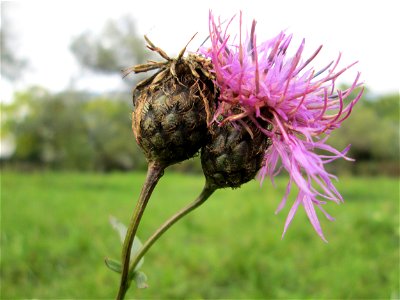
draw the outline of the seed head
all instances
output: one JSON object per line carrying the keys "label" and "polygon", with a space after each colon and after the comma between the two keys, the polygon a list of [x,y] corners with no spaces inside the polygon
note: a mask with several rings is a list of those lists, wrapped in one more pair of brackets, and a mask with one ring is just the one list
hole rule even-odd
{"label": "seed head", "polygon": [[210,139],[207,145],[202,148],[201,154],[202,168],[208,184],[215,186],[217,188],[225,188],[227,187],[236,188],[249,181],[254,178],[262,166],[265,151],[269,144],[269,140],[250,122],[246,124],[241,123],[246,121],[241,121],[240,125],[229,122],[225,124],[219,125],[213,122],[210,132]]}
{"label": "seed head", "polygon": [[171,59],[162,50],[155,46],[146,38],[150,49],[159,53],[167,61],[163,62],[152,62],[127,69],[127,73],[133,71],[137,73],[159,68],[158,72],[141,82],[135,87],[133,101],[134,109],[132,115],[132,126],[137,142],[144,152],[149,161],[155,161],[166,167],[194,156],[206,142],[207,132],[207,118],[211,118],[210,104],[215,100],[215,90],[211,75],[208,72],[210,61],[196,54],[183,57],[186,47],[181,52],[177,58]]}

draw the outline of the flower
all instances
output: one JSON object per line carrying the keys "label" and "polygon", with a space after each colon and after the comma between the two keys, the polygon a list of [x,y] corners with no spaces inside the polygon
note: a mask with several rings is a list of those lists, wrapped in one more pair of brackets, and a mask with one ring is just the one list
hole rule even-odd
{"label": "flower", "polygon": [[287,52],[293,36],[280,32],[276,37],[258,44],[255,32],[256,22],[253,21],[250,33],[242,41],[242,14],[240,14],[238,41],[227,33],[235,17],[230,20],[224,27],[220,20],[216,21],[210,11],[210,32],[211,48],[203,48],[201,53],[212,60],[216,84],[220,90],[218,107],[213,120],[222,124],[229,121],[242,125],[242,118],[248,118],[272,141],[272,145],[266,150],[264,164],[258,175],[261,183],[267,175],[272,179],[285,168],[290,176],[285,195],[278,207],[277,213],[285,206],[293,184],[298,187],[298,194],[290,210],[284,228],[283,237],[299,206],[303,206],[312,225],[320,237],[326,242],[316,212],[315,207],[321,210],[329,220],[333,220],[321,206],[329,200],[339,203],[344,200],[331,181],[336,177],[325,170],[324,165],[338,158],[351,159],[346,156],[350,146],[340,152],[326,143],[331,132],[340,126],[343,121],[348,118],[354,106],[361,97],[363,90],[354,98],[345,102],[353,90],[360,86],[358,73],[351,87],[346,90],[335,90],[335,82],[338,77],[355,63],[337,71],[341,55],[318,72],[309,65],[322,49],[321,45],[306,61],[302,57],[305,44],[304,38],[294,55],[290,57]]}

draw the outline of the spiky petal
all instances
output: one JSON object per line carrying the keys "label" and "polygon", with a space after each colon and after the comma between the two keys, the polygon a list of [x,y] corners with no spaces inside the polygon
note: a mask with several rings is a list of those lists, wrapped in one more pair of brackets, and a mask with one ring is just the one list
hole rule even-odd
{"label": "spiky petal", "polygon": [[[314,207],[321,209],[329,219],[333,219],[320,207],[327,200],[338,202],[344,201],[332,182],[334,176],[325,170],[325,164],[339,158],[346,158],[348,147],[341,152],[326,144],[329,134],[347,118],[362,94],[362,89],[354,99],[344,102],[354,89],[360,86],[358,73],[351,87],[345,91],[335,90],[335,81],[344,72],[353,65],[337,70],[341,55],[318,72],[308,65],[321,51],[322,45],[305,61],[302,57],[305,43],[304,39],[294,55],[290,57],[286,53],[293,36],[281,32],[274,38],[258,44],[256,38],[254,20],[250,33],[243,42],[242,37],[242,15],[239,19],[239,42],[228,34],[228,29],[234,19],[233,17],[224,27],[220,21],[216,21],[210,11],[210,30],[211,48],[202,50],[204,55],[212,60],[217,84],[220,90],[219,105],[213,120],[225,122],[249,118],[273,142],[265,154],[265,163],[258,176],[262,182],[267,175],[272,179],[285,167],[290,176],[285,195],[277,211],[284,207],[293,183],[298,186],[299,192],[286,221],[283,234],[285,233],[299,205],[303,206],[312,225],[320,237],[325,240]],[[330,155],[317,154],[316,150],[322,150]],[[238,105],[242,110],[237,110]]]}

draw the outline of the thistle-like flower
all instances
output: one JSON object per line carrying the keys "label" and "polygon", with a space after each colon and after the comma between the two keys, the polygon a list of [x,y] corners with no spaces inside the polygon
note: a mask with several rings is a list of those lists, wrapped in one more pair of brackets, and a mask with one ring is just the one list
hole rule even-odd
{"label": "thistle-like flower", "polygon": [[256,22],[253,21],[250,33],[242,41],[242,18],[240,14],[238,40],[228,35],[228,28],[232,24],[233,18],[224,26],[210,14],[210,30],[211,48],[203,48],[202,53],[212,61],[216,84],[219,89],[218,107],[214,116],[214,121],[223,125],[228,122],[233,122],[237,126],[249,121],[273,143],[270,147],[266,147],[263,164],[258,176],[262,183],[266,176],[270,176],[271,180],[285,168],[290,176],[285,195],[277,208],[278,213],[285,205],[293,183],[298,187],[298,194],[289,212],[283,231],[284,235],[299,206],[303,206],[312,225],[320,237],[325,241],[315,208],[320,209],[330,220],[334,219],[321,207],[328,199],[338,203],[344,200],[331,181],[337,178],[325,170],[324,165],[338,158],[350,160],[346,155],[349,147],[340,152],[326,143],[330,133],[342,123],[349,115],[362,94],[362,89],[354,99],[346,100],[353,90],[360,86],[358,73],[350,88],[342,91],[335,89],[335,81],[344,72],[354,64],[338,70],[341,55],[318,72],[309,65],[322,49],[321,45],[306,61],[301,57],[306,42],[302,41],[294,56],[288,58],[287,51],[293,36],[281,32],[274,38],[258,44],[256,38],[255,30]]}

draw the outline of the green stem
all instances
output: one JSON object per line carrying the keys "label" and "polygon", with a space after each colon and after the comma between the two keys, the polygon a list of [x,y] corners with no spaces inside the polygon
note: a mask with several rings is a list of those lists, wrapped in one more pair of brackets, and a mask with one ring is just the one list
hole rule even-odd
{"label": "green stem", "polygon": [[124,299],[125,294],[129,287],[130,281],[128,277],[129,273],[130,254],[133,242],[142,216],[152,192],[158,181],[162,176],[165,168],[151,161],[148,166],[147,176],[133,214],[131,218],[130,224],[128,228],[124,242],[122,252],[122,262],[123,266],[121,276],[120,286],[118,294],[116,299],[120,300]]}
{"label": "green stem", "polygon": [[145,254],[158,239],[174,224],[179,220],[205,202],[213,193],[216,189],[216,187],[206,183],[201,194],[191,203],[176,213],[171,217],[155,231],[151,237],[144,243],[142,247],[133,259],[130,265],[129,269],[129,273],[133,272],[141,259]]}

